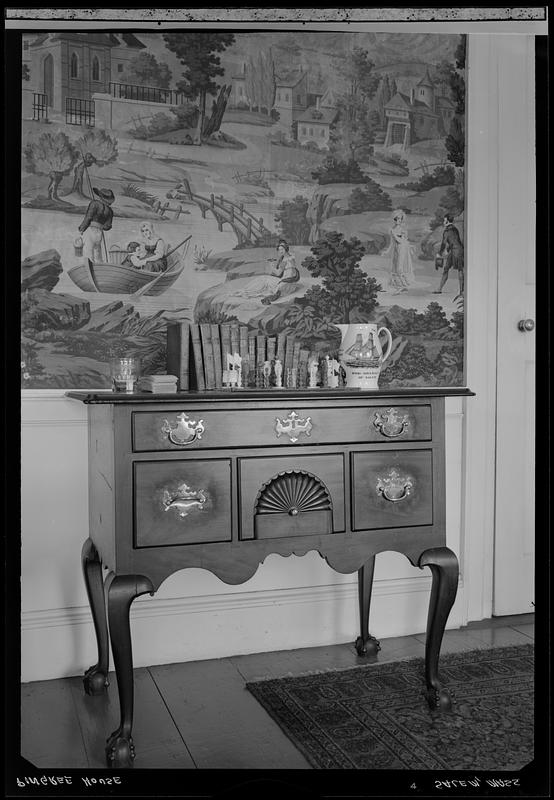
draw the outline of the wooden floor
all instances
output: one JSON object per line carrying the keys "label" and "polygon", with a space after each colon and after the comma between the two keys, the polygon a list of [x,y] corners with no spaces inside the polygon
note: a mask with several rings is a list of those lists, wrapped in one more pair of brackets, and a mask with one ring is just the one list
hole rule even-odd
{"label": "wooden floor", "polygon": [[[136,750],[135,768],[160,769],[306,769],[310,766],[245,687],[246,682],[267,678],[347,668],[377,660],[358,658],[352,644],[346,644],[135,669],[135,717],[133,734]],[[105,768],[104,746],[107,735],[119,725],[119,714],[115,675],[110,676],[111,683],[107,696],[91,697],[84,695],[81,677],[22,684],[21,694],[22,734],[21,755],[40,768]],[[470,624],[466,628],[445,632],[441,653],[528,643],[534,639],[534,614],[497,618]],[[424,634],[382,640],[378,663],[424,655]]]}

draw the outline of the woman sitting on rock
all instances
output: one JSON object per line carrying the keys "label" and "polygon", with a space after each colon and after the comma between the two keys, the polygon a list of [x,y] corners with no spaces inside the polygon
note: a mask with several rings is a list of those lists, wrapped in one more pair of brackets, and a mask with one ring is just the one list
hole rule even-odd
{"label": "woman sitting on rock", "polygon": [[281,240],[277,248],[278,256],[275,265],[269,274],[260,275],[253,278],[241,289],[236,292],[246,298],[261,298],[262,304],[269,304],[280,297],[286,284],[298,282],[300,277],[294,256],[290,251],[289,245],[285,240]]}

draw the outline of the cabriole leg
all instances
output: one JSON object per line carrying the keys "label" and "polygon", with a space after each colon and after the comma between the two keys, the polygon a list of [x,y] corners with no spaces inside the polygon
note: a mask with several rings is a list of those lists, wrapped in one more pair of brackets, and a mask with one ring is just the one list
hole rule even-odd
{"label": "cabriole leg", "polygon": [[429,566],[432,573],[432,586],[427,623],[425,654],[425,672],[427,700],[431,707],[450,711],[452,703],[450,693],[441,683],[438,676],[438,663],[441,644],[447,620],[456,596],[458,583],[459,569],[458,560],[455,554],[449,549],[445,547],[427,549],[419,558],[419,567]]}
{"label": "cabriole leg", "polygon": [[132,651],[129,618],[130,607],[134,599],[142,594],[155,592],[149,578],[139,575],[110,576],[108,590],[108,617],[111,642],[118,687],[120,710],[120,727],[111,734],[107,741],[106,754],[108,766],[112,768],[125,768],[132,767],[135,754],[132,735],[134,693]]}
{"label": "cabriole leg", "polygon": [[358,592],[360,623],[360,634],[355,643],[355,647],[359,656],[372,655],[376,655],[380,649],[380,642],[369,633],[369,617],[375,562],[375,556],[372,556],[358,571]]}
{"label": "cabriole leg", "polygon": [[85,692],[90,695],[98,695],[105,692],[109,683],[108,678],[109,651],[104,589],[102,571],[102,564],[98,553],[91,539],[86,539],[82,549],[82,566],[85,585],[93,619],[98,651],[98,662],[86,670],[83,679]]}

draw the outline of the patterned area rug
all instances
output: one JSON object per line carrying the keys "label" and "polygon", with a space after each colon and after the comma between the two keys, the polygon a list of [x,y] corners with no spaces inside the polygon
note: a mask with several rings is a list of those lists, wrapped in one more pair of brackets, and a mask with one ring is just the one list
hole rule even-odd
{"label": "patterned area rug", "polygon": [[431,711],[423,695],[424,663],[420,658],[392,663],[362,666],[346,670],[253,682],[246,686],[314,767],[325,769],[400,769],[518,770],[533,759],[533,712],[534,644],[441,655],[438,673],[454,699],[452,712]]}

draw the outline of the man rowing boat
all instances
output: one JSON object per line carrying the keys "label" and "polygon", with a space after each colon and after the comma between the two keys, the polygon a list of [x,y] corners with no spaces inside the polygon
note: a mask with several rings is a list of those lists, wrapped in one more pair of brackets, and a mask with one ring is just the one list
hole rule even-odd
{"label": "man rowing boat", "polygon": [[115,199],[112,189],[93,188],[93,192],[98,197],[91,200],[79,229],[80,233],[85,234],[83,245],[83,255],[95,263],[103,260],[101,247],[103,239],[103,232],[112,229],[113,213],[111,206]]}

